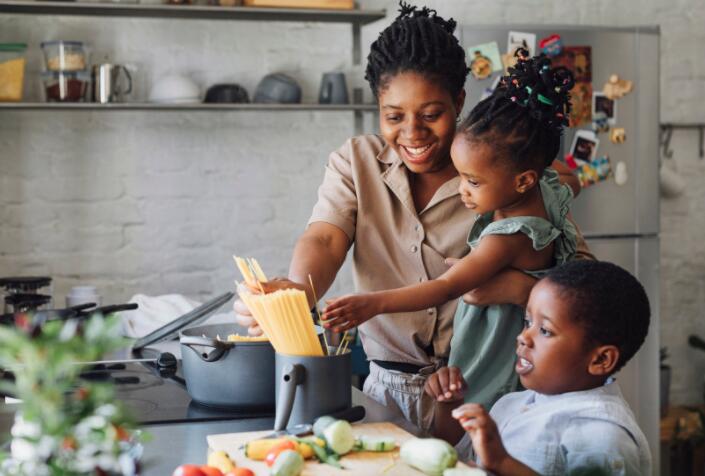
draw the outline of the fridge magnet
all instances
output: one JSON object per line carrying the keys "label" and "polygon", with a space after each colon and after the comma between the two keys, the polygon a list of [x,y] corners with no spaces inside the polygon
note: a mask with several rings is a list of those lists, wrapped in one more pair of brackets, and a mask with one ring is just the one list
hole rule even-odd
{"label": "fridge magnet", "polygon": [[504,69],[505,74],[509,74],[508,73],[509,68],[513,67],[516,65],[518,58],[513,54],[515,53],[507,53],[501,55],[501,58]]}
{"label": "fridge magnet", "polygon": [[492,94],[499,84],[499,83],[501,79],[501,75],[497,75],[492,82],[492,84],[488,87],[484,88],[483,92],[480,98],[480,102],[481,101],[492,95]]}
{"label": "fridge magnet", "polygon": [[616,127],[611,130],[610,134],[610,138],[611,142],[617,144],[623,144],[626,140],[626,133],[624,128],[620,127]]}
{"label": "fridge magnet", "polygon": [[628,176],[626,164],[624,161],[619,161],[616,165],[614,173],[615,183],[620,186],[625,185],[628,180]]}
{"label": "fridge magnet", "polygon": [[576,83],[570,92],[572,105],[569,120],[569,127],[578,127],[586,124],[590,124],[592,117],[592,84],[588,82],[579,82],[581,83]]}
{"label": "fridge magnet", "polygon": [[591,161],[595,158],[596,152],[599,145],[599,140],[594,132],[586,130],[577,130],[574,136],[572,145],[570,151],[570,153],[578,165],[582,165]]}
{"label": "fridge magnet", "polygon": [[562,51],[561,54],[552,58],[552,67],[564,66],[573,73],[575,82],[592,82],[591,53],[591,46],[565,46]]}
{"label": "fridge magnet", "polygon": [[609,125],[613,125],[616,123],[617,111],[617,104],[616,100],[608,98],[603,92],[594,92],[592,96],[592,116],[595,117],[595,114],[599,112],[603,113],[606,117]]}
{"label": "fridge magnet", "polygon": [[540,51],[550,57],[554,57],[560,55],[563,49],[562,38],[557,34],[553,34],[549,36],[540,40],[539,43],[539,47]]}
{"label": "fridge magnet", "polygon": [[610,128],[610,125],[608,121],[607,115],[601,111],[593,112],[592,117],[592,128],[593,132],[598,133],[608,132]]}
{"label": "fridge magnet", "polygon": [[495,71],[502,71],[502,64],[498,46],[496,42],[487,43],[471,47],[467,49],[469,60],[470,58],[470,68],[473,75],[476,79],[484,79],[488,77]]}
{"label": "fridge magnet", "polygon": [[593,160],[588,163],[582,165],[577,169],[576,173],[582,187],[585,188],[589,186],[605,180],[611,176],[612,172],[609,157],[605,155]]}
{"label": "fridge magnet", "polygon": [[524,48],[529,51],[529,56],[534,56],[536,49],[536,35],[532,33],[510,31],[508,35],[508,40],[507,53],[513,56],[517,48]]}
{"label": "fridge magnet", "polygon": [[564,161],[567,166],[571,169],[575,170],[578,166],[572,154],[566,154],[564,157]]}
{"label": "fridge magnet", "polygon": [[618,75],[612,74],[609,79],[605,84],[603,88],[603,94],[608,98],[613,100],[621,98],[625,95],[629,93],[633,90],[633,82],[628,80],[621,79]]}

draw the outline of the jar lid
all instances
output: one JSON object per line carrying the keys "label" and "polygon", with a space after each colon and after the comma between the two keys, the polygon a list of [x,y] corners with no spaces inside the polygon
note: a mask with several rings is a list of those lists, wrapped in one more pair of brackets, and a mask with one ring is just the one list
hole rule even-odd
{"label": "jar lid", "polygon": [[25,51],[27,47],[27,43],[0,43],[0,51],[5,52],[21,52]]}
{"label": "jar lid", "polygon": [[86,81],[90,80],[90,74],[85,70],[79,70],[75,71],[45,71],[41,73],[42,79],[46,80],[53,79],[77,79],[82,81]]}
{"label": "jar lid", "polygon": [[0,287],[4,287],[8,289],[14,289],[18,288],[27,290],[30,289],[37,289],[51,285],[52,278],[48,277],[34,276],[25,276],[23,277],[10,277],[0,278]]}

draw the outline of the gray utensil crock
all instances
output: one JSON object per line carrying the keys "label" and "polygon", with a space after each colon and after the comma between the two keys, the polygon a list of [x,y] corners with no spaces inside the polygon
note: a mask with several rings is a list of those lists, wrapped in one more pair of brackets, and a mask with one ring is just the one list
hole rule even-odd
{"label": "gray utensil crock", "polygon": [[229,334],[247,335],[247,329],[233,324],[220,324],[195,327],[182,331],[180,337],[183,370],[188,393],[194,401],[203,405],[221,408],[274,408],[275,401],[274,370],[274,350],[269,342],[230,342],[217,340],[217,336],[225,340]]}
{"label": "gray utensil crock", "polygon": [[351,407],[351,355],[349,351],[335,356],[336,348],[331,347],[329,351],[332,355],[319,357],[286,355],[275,353],[277,407],[274,430],[283,430],[288,426],[312,422],[320,416],[337,412]]}

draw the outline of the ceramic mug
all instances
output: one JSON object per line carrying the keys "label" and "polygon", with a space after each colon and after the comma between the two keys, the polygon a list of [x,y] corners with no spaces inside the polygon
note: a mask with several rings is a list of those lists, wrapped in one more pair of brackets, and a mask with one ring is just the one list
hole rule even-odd
{"label": "ceramic mug", "polygon": [[340,72],[329,72],[323,74],[320,87],[319,96],[319,103],[324,104],[348,104],[349,100],[346,82],[344,73]]}

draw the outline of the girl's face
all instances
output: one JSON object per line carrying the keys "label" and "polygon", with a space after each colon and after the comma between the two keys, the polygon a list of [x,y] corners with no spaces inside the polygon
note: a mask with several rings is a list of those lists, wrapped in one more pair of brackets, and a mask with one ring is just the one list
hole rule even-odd
{"label": "girl's face", "polygon": [[519,200],[521,195],[515,190],[517,174],[507,165],[496,159],[490,146],[481,142],[469,142],[463,133],[457,135],[452,144],[450,153],[453,163],[461,178],[459,189],[461,199],[467,208],[471,209],[479,214],[490,212],[507,207]]}
{"label": "girl's face", "polygon": [[455,134],[456,120],[463,104],[465,95],[464,91],[455,99],[442,86],[415,72],[401,72],[389,79],[379,93],[380,131],[388,145],[394,149],[410,171],[416,173],[426,173],[440,171],[450,164],[450,147]]}
{"label": "girl's face", "polygon": [[556,285],[545,279],[536,284],[531,292],[526,311],[524,329],[517,339],[517,361],[515,369],[524,387],[544,394],[556,394],[592,388],[595,384],[595,376],[590,374],[589,367],[594,358],[593,351],[585,345],[585,330],[571,318],[571,310],[573,303],[561,296]]}

